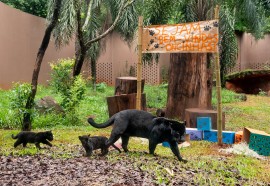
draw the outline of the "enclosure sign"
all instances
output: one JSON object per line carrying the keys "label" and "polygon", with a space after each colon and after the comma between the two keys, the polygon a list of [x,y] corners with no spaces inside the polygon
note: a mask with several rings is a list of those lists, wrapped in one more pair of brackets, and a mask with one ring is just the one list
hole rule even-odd
{"label": "enclosure sign", "polygon": [[218,20],[211,20],[209,21],[195,22],[191,23],[187,23],[172,25],[161,25],[145,27],[143,28],[142,43],[142,53],[167,53],[180,52],[184,53],[188,52],[197,53],[204,53],[206,52],[213,53],[217,52],[218,42]]}

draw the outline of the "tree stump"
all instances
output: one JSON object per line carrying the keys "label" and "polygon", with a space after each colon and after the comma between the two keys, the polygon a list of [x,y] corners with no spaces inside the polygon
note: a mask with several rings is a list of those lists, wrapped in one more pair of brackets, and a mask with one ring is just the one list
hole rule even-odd
{"label": "tree stump", "polygon": [[[197,117],[211,117],[212,125],[212,129],[217,129],[217,111],[213,110],[208,110],[197,108],[187,108],[189,109],[185,109],[185,113],[186,127],[195,128],[197,128]],[[223,111],[222,116],[222,127],[224,131],[225,129],[225,114]]]}
{"label": "tree stump", "polygon": [[[135,77],[118,77],[116,78],[115,89],[115,95],[111,97],[107,97],[107,101],[109,114],[110,117],[116,113],[123,110],[130,109],[136,109],[136,105],[137,87],[137,78]],[[146,96],[143,92],[141,98],[141,110],[146,110]],[[142,93],[144,89],[144,79],[142,79],[141,87]]]}
{"label": "tree stump", "polygon": [[[131,94],[125,94],[116,96],[108,97],[107,98],[108,109],[109,113],[109,117],[110,117],[116,113],[122,110],[131,109],[136,109],[136,98],[137,94],[135,93]],[[146,96],[144,92],[141,97],[141,110],[146,110]]]}
{"label": "tree stump", "polygon": [[[135,77],[118,77],[116,78],[115,87],[115,95],[129,94],[136,93],[137,93],[137,78]],[[141,89],[143,93],[144,87],[145,80],[143,79],[142,78]]]}

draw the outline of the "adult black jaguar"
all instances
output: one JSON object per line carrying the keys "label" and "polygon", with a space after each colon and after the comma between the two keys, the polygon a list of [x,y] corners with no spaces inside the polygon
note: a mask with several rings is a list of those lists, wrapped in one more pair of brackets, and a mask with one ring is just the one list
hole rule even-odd
{"label": "adult black jaguar", "polygon": [[110,137],[106,143],[107,147],[113,144],[121,137],[122,141],[122,146],[125,152],[129,150],[127,149],[129,138],[132,136],[146,138],[149,140],[149,153],[154,154],[155,149],[157,145],[162,142],[167,141],[170,145],[172,151],[178,159],[180,161],[187,162],[181,156],[178,147],[178,142],[183,142],[186,128],[184,123],[162,117],[157,117],[145,111],[129,109],[121,111],[115,114],[106,122],[101,124],[97,124],[92,118],[88,118],[89,123],[96,128],[104,128],[114,124],[111,133]]}

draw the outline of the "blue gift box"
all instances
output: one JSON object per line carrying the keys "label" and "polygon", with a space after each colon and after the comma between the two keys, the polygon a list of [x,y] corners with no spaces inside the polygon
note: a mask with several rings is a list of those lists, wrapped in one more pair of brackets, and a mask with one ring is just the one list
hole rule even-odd
{"label": "blue gift box", "polygon": [[203,140],[203,132],[204,131],[193,128],[186,128],[186,134],[189,134],[190,136],[190,140]]}
{"label": "blue gift box", "polygon": [[171,148],[170,147],[170,144],[167,142],[162,142],[162,146],[167,147]]}
{"label": "blue gift box", "polygon": [[166,147],[170,147],[170,144],[167,142],[162,142],[162,146]]}
{"label": "blue gift box", "polygon": [[[233,144],[235,140],[235,132],[231,131],[223,131],[222,134],[222,139],[223,143],[228,144]],[[213,142],[217,142],[218,141],[217,138],[217,130],[211,130],[209,131],[203,131],[203,139],[207,141]]]}
{"label": "blue gift box", "polygon": [[208,130],[208,131],[212,129],[212,126],[211,117],[197,117],[197,129],[200,130]]}

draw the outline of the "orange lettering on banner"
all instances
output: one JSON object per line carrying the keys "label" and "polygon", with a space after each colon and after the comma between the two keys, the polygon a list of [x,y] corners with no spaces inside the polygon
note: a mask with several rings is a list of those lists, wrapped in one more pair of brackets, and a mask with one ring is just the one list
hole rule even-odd
{"label": "orange lettering on banner", "polygon": [[159,36],[158,38],[159,42],[159,44],[163,44],[163,36]]}
{"label": "orange lettering on banner", "polygon": [[175,36],[170,36],[170,41],[176,42],[174,41],[176,40]]}
{"label": "orange lettering on banner", "polygon": [[181,28],[180,32],[178,33],[181,34],[183,33],[181,32],[186,32],[186,34],[189,34],[188,30],[186,26],[186,24],[184,24]]}
{"label": "orange lettering on banner", "polygon": [[186,52],[184,51],[197,52],[213,52],[217,51],[218,39],[218,32],[217,34],[218,29],[213,26],[209,26],[213,23],[207,21],[207,22],[188,23],[184,24],[174,25],[170,26],[168,25],[156,26],[150,29],[149,28],[150,32],[148,44],[150,47],[149,43],[151,44],[151,48],[149,47],[148,48],[148,52],[154,51],[159,52],[181,51]]}
{"label": "orange lettering on banner", "polygon": [[[201,30],[200,23],[191,23],[190,26],[190,32],[188,33],[191,33],[193,31],[199,31],[199,34],[201,34]],[[194,27],[194,25],[195,25],[195,26]]]}

